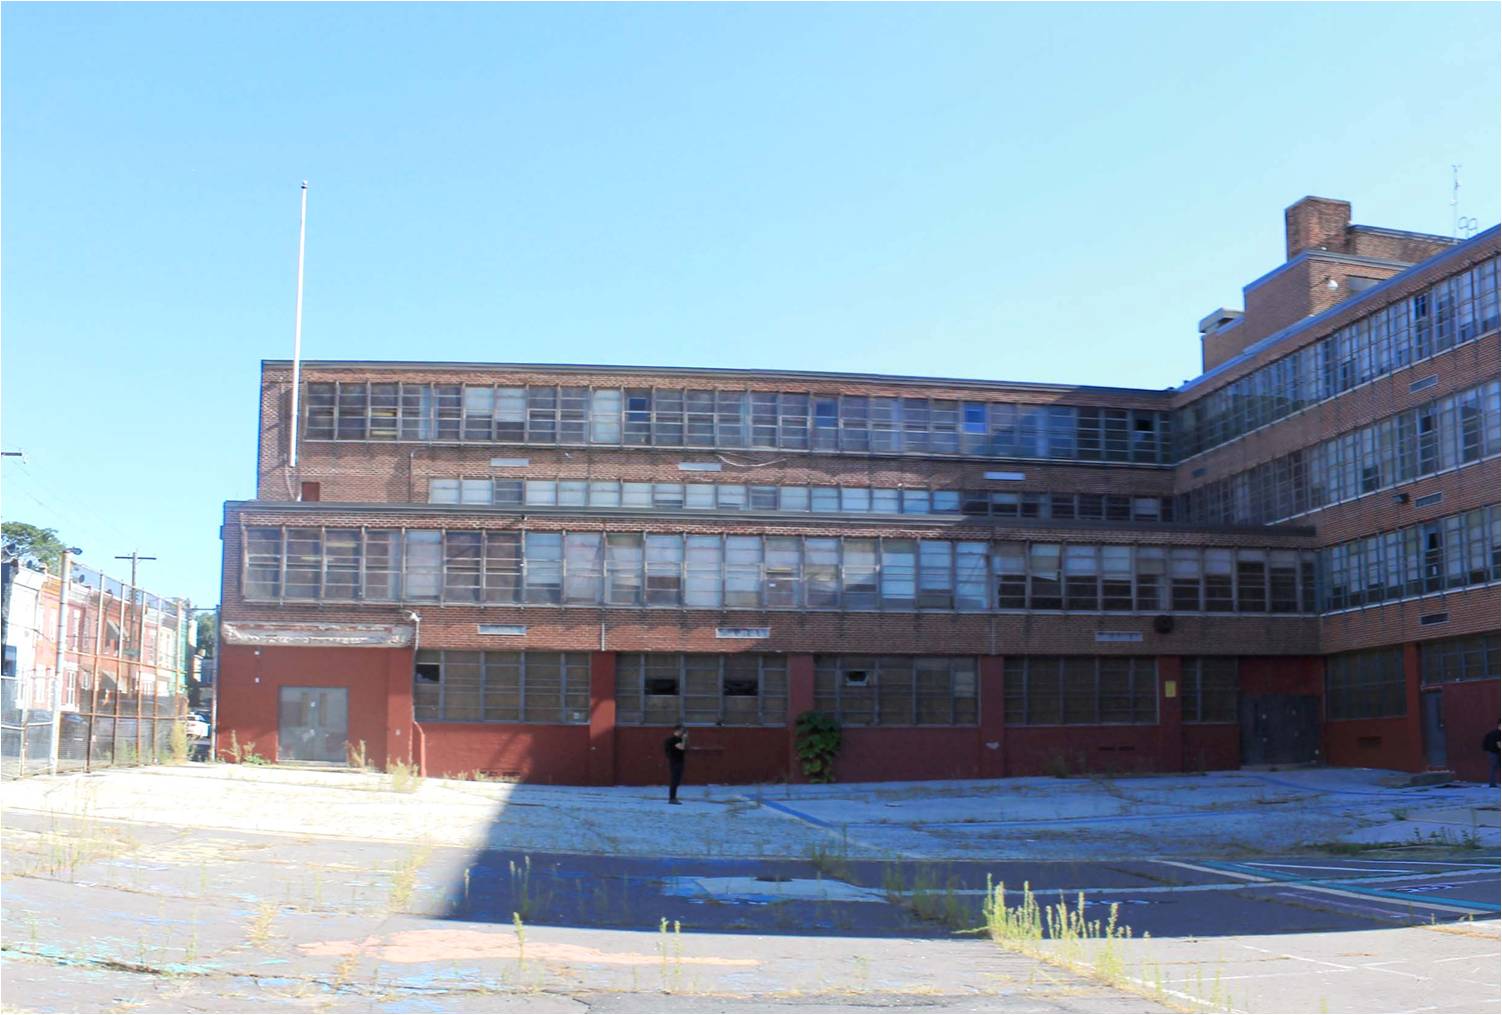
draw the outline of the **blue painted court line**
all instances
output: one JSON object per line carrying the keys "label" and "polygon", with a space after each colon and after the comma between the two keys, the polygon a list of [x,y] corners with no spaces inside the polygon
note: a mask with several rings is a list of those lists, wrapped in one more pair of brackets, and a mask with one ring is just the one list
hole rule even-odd
{"label": "blue painted court line", "polygon": [[787,814],[805,822],[824,828],[833,830],[838,826],[780,803],[770,800],[764,799],[760,801],[762,805]]}

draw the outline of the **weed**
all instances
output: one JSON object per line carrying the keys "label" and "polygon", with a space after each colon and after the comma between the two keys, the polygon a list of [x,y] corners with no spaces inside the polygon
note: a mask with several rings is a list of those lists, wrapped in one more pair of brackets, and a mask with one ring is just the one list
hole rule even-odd
{"label": "weed", "polygon": [[347,741],[344,744],[347,762],[351,768],[361,771],[365,771],[369,768],[366,745],[363,739],[354,744]]}
{"label": "weed", "polygon": [[1393,819],[1397,821],[1407,821],[1411,812],[1406,808],[1393,808],[1390,812]]}
{"label": "weed", "polygon": [[[659,937],[658,948],[661,961],[661,973],[662,989],[664,993],[673,993],[675,989],[681,990],[683,975],[681,929],[681,922],[676,920],[670,924],[666,917],[661,917],[659,924]],[[669,925],[672,929],[669,937]]]}
{"label": "weed", "polygon": [[387,770],[392,791],[402,793],[413,793],[419,788],[423,780],[417,765],[395,761],[388,764]]}
{"label": "weed", "polygon": [[391,912],[403,911],[410,903],[416,887],[418,871],[428,858],[432,851],[432,846],[422,845],[413,850],[392,874],[389,894],[388,907]]}
{"label": "weed", "polygon": [[809,861],[820,876],[826,876],[836,880],[849,881],[853,875],[849,863],[848,851],[843,845],[837,849],[830,848],[814,843],[809,846]]}
{"label": "weed", "polygon": [[519,912],[513,912],[513,924],[517,939],[517,963],[519,980],[524,967],[525,955],[525,932],[523,920]]}
{"label": "weed", "polygon": [[179,765],[185,763],[188,757],[188,740],[186,722],[178,721],[173,724],[169,733],[169,757],[172,764]]}
{"label": "weed", "polygon": [[238,740],[237,732],[232,730],[229,752],[231,759],[237,764],[264,765],[270,764],[269,760],[255,751],[255,741],[248,741],[242,745]]}
{"label": "weed", "polygon": [[[520,865],[513,861],[509,861],[509,872],[511,881],[512,899],[518,913],[525,919],[531,919],[534,915],[532,911],[533,900],[531,896],[530,885],[531,864],[530,856],[526,856]],[[468,891],[468,873],[466,869],[466,896]]]}
{"label": "weed", "polygon": [[247,939],[253,947],[261,948],[269,941],[272,922],[277,912],[276,906],[270,902],[262,901],[258,905],[247,926]]}
{"label": "weed", "polygon": [[[994,941],[1002,947],[1079,972],[1086,972],[1105,982],[1120,985],[1124,979],[1122,962],[1117,945],[1131,938],[1131,929],[1119,923],[1119,904],[1111,903],[1106,921],[1086,918],[1084,894],[1078,894],[1076,908],[1072,909],[1062,895],[1056,905],[1041,905],[1031,891],[1029,883],[1024,883],[1020,904],[1014,907],[1007,905],[1005,884],[993,885],[989,877],[983,911],[986,927]],[[1088,945],[1094,952],[1092,960],[1087,966],[1082,953]],[[1045,939],[1053,943],[1045,947]]]}

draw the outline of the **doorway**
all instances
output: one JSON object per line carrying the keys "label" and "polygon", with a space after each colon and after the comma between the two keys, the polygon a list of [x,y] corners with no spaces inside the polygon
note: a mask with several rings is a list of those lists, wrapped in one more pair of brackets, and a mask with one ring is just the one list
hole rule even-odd
{"label": "doorway", "polygon": [[1243,697],[1239,700],[1242,765],[1295,764],[1313,763],[1318,760],[1320,743],[1319,700],[1317,696],[1309,695],[1263,694]]}
{"label": "doorway", "polygon": [[1426,763],[1430,769],[1442,770],[1448,768],[1448,756],[1446,734],[1443,716],[1442,692],[1437,689],[1424,691],[1421,696],[1422,714],[1422,731]]}
{"label": "doorway", "polygon": [[348,690],[344,688],[314,687],[282,687],[279,692],[279,738],[278,761],[291,761],[345,763],[347,759],[346,748],[348,737]]}

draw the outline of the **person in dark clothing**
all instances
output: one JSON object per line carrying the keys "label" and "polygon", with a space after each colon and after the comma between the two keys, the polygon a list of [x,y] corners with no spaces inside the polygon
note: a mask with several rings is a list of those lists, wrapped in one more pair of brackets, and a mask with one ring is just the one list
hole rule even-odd
{"label": "person in dark clothing", "polygon": [[1502,731],[1495,727],[1485,736],[1483,744],[1484,750],[1490,754],[1489,786],[1493,788],[1498,787],[1499,771],[1499,739],[1502,739]]}
{"label": "person in dark clothing", "polygon": [[672,735],[664,741],[664,750],[668,760],[670,780],[668,803],[679,804],[677,793],[683,778],[684,765],[688,743],[688,735],[686,729],[681,723],[674,727]]}

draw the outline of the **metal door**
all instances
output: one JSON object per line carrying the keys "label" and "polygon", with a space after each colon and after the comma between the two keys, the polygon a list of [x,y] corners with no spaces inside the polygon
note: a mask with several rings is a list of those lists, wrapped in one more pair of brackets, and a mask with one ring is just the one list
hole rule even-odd
{"label": "metal door", "polygon": [[282,687],[279,696],[279,728],[278,761],[346,762],[348,689],[321,687]]}
{"label": "metal door", "polygon": [[1426,691],[1421,695],[1422,709],[1422,726],[1426,763],[1430,769],[1444,769],[1448,767],[1448,754],[1442,706],[1442,691],[1436,690]]}
{"label": "metal door", "polygon": [[1240,703],[1240,716],[1242,761],[1243,765],[1290,764],[1310,763],[1318,760],[1320,736],[1318,697],[1309,695],[1268,695],[1242,696]]}

